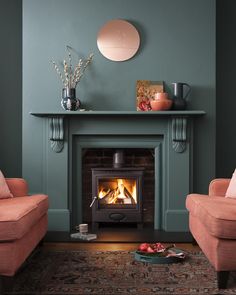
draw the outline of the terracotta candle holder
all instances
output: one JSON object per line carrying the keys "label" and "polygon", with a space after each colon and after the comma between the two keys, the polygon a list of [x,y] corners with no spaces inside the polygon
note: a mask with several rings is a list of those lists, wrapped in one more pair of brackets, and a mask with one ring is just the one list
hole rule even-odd
{"label": "terracotta candle holder", "polygon": [[168,93],[164,92],[159,92],[161,93],[155,93],[154,98],[154,99],[150,101],[150,104],[153,111],[157,111],[168,110],[171,108],[172,104],[173,103],[171,99],[168,98]]}

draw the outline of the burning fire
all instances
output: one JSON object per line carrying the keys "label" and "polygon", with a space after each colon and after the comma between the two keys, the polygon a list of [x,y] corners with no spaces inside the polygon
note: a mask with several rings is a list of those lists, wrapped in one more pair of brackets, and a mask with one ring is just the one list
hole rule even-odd
{"label": "burning fire", "polygon": [[103,204],[137,204],[137,202],[136,181],[131,180],[117,179],[116,180],[117,182],[114,189],[114,182],[108,187],[101,186],[98,195],[98,197]]}

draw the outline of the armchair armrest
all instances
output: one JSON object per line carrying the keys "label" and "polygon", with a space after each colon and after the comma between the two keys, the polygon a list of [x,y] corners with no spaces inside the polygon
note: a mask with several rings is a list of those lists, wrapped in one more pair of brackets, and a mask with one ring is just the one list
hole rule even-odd
{"label": "armchair armrest", "polygon": [[16,197],[22,197],[28,195],[28,187],[27,183],[24,179],[20,178],[6,178],[7,186],[8,184],[9,189],[15,198]]}
{"label": "armchair armrest", "polygon": [[224,197],[226,193],[228,187],[231,179],[227,179],[219,178],[220,179],[215,179],[210,182],[209,189],[209,196],[222,196]]}

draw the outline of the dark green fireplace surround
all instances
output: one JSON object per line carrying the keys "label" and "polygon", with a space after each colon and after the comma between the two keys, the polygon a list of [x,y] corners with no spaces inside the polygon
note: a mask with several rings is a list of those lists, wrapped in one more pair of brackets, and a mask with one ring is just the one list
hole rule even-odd
{"label": "dark green fireplace surround", "polygon": [[83,149],[90,148],[145,148],[154,149],[155,183],[154,212],[154,228],[159,230],[184,232],[188,230],[188,215],[185,206],[186,195],[192,190],[193,130],[193,118],[204,115],[204,111],[179,111],[157,112],[95,112],[50,112],[32,113],[43,127],[44,132],[44,143],[42,151],[43,186],[50,197],[49,222],[49,230],[60,231],[73,231],[74,226],[82,222],[82,179],[83,175],[82,166]]}

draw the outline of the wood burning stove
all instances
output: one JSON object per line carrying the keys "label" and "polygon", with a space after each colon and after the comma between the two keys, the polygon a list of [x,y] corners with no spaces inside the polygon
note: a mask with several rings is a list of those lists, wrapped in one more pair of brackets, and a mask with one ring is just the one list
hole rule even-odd
{"label": "wood burning stove", "polygon": [[99,223],[137,223],[140,227],[142,224],[142,191],[143,175],[144,169],[142,168],[122,167],[124,163],[123,151],[119,150],[114,154],[113,161],[113,167],[109,168],[92,168],[92,189],[93,199],[90,207],[92,207],[92,225],[95,230],[97,228]]}

